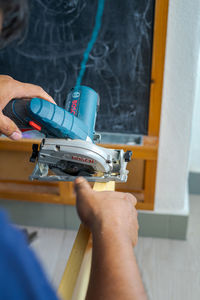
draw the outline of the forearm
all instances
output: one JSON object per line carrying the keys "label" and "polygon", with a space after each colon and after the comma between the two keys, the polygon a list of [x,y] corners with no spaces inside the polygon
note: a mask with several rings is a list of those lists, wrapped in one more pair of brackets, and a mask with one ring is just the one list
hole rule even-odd
{"label": "forearm", "polygon": [[119,232],[110,229],[106,230],[102,229],[93,234],[93,252],[91,274],[87,295],[86,299],[90,300],[94,299],[98,300],[102,299],[107,300],[113,299],[132,300],[145,300],[147,299],[138,268],[134,254],[131,242],[127,239]]}

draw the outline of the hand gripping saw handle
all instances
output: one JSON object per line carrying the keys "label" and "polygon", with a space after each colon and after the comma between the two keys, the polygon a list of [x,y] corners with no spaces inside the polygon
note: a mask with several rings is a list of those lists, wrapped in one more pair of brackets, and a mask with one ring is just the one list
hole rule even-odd
{"label": "hand gripping saw handle", "polygon": [[4,108],[3,113],[14,121],[21,130],[35,129],[44,133],[47,137],[66,138],[86,140],[91,140],[93,141],[97,110],[99,102],[99,97],[97,93],[89,87],[82,86],[77,89],[72,89],[67,98],[65,105],[66,109],[60,107],[50,102],[40,98],[35,98],[28,100],[15,99],[9,102],[7,106]]}

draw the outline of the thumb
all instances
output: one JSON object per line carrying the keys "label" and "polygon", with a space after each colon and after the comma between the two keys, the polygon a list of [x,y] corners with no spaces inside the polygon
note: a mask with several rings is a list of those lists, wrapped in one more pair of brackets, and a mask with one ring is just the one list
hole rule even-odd
{"label": "thumb", "polygon": [[2,114],[4,113],[0,113],[0,132],[10,138],[14,140],[18,140],[22,137],[22,133],[13,121],[7,117]]}
{"label": "thumb", "polygon": [[76,206],[78,214],[81,220],[85,225],[89,225],[89,216],[91,213],[91,207],[90,202],[93,190],[91,188],[88,182],[82,177],[77,177],[74,183],[74,187],[76,195]]}
{"label": "thumb", "polygon": [[75,192],[77,196],[84,196],[91,192],[92,191],[93,191],[91,187],[87,181],[87,180],[82,177],[79,177],[75,179],[74,186]]}

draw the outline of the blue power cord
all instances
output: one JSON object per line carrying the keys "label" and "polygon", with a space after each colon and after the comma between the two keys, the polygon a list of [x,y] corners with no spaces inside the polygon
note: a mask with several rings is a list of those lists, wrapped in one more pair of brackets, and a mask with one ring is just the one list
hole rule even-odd
{"label": "blue power cord", "polygon": [[95,25],[92,34],[91,38],[85,51],[83,57],[81,64],[81,68],[77,79],[75,88],[77,88],[81,85],[82,79],[84,75],[86,67],[87,62],[89,57],[89,55],[96,41],[101,27],[102,17],[104,9],[104,6],[105,0],[99,0],[98,3],[97,13],[96,16],[95,21]]}

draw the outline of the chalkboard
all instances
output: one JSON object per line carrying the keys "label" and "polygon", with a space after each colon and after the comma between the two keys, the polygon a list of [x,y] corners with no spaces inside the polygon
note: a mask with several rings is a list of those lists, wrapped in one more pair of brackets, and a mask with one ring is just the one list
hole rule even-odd
{"label": "chalkboard", "polygon": [[[89,58],[82,84],[90,86],[99,93],[101,101],[96,127],[97,131],[143,134],[147,134],[148,123],[149,100],[152,49],[154,8],[154,0],[106,0],[100,33]],[[11,75],[15,79],[40,85],[54,98],[58,105],[63,106],[68,92],[75,85],[84,51],[90,39],[94,25],[97,6],[97,0],[31,0],[30,5],[29,27],[23,41],[19,44],[15,42],[7,48],[0,51],[0,73]]]}

